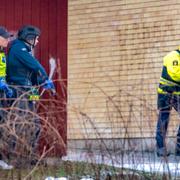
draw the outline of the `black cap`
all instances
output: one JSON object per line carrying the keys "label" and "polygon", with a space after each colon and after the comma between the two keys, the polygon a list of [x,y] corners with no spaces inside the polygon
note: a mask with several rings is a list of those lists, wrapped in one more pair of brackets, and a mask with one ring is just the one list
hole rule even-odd
{"label": "black cap", "polygon": [[0,27],[0,36],[7,39],[8,37],[9,39],[10,35],[6,28],[1,26]]}

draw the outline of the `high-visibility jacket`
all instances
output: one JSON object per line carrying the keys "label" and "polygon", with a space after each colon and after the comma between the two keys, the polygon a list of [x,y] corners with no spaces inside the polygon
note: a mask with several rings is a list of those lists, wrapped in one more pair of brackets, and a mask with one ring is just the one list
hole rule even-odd
{"label": "high-visibility jacket", "polygon": [[174,94],[179,94],[180,96],[180,52],[178,49],[167,54],[163,59],[163,63],[162,74],[160,80],[158,91],[158,93],[163,94],[171,93]]}
{"label": "high-visibility jacket", "polygon": [[0,52],[0,78],[5,78],[6,74],[6,56],[4,52]]}

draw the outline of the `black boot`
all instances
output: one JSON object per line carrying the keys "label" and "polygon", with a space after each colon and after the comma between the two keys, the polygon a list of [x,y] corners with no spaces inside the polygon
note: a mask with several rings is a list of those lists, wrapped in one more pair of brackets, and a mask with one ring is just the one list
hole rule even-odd
{"label": "black boot", "polygon": [[0,160],[3,160],[3,157],[1,153],[0,154]]}
{"label": "black boot", "polygon": [[180,156],[180,147],[176,147],[175,152],[175,156]]}

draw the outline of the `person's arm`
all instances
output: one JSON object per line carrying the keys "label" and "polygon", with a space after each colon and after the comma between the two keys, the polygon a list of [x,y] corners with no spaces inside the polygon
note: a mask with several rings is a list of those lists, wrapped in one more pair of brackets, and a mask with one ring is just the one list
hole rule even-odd
{"label": "person's arm", "polygon": [[49,78],[48,77],[48,76],[45,70],[41,64],[40,65],[39,61],[32,56],[31,56],[27,50],[24,49],[26,48],[20,49],[15,48],[14,50],[14,54],[23,65],[30,69],[34,71],[34,73],[38,75],[38,76],[41,80],[42,83]]}

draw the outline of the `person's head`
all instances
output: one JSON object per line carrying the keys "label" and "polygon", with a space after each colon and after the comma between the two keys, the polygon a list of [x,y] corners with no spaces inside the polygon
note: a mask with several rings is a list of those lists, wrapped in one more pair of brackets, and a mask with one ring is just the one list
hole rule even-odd
{"label": "person's head", "polygon": [[31,25],[26,25],[21,28],[20,29],[18,32],[17,36],[19,37],[17,38],[27,43],[31,46],[33,47],[37,45],[39,36],[40,36],[40,32],[39,28],[36,27]]}
{"label": "person's head", "polygon": [[4,48],[8,46],[9,39],[10,35],[6,28],[2,26],[0,26],[0,47]]}

